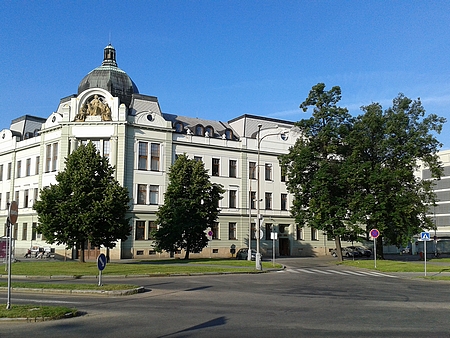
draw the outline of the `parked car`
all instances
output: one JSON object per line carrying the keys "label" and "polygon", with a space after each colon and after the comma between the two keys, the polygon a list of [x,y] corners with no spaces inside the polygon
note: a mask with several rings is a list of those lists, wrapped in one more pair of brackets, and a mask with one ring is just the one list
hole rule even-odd
{"label": "parked car", "polygon": [[[359,251],[351,249],[350,247],[344,247],[342,248],[341,249],[343,258],[344,257],[359,257],[360,255]],[[333,257],[338,257],[336,249],[332,249],[331,253]]]}
{"label": "parked car", "polygon": [[[247,260],[248,258],[248,248],[243,248],[239,249],[236,255],[236,259],[241,260]],[[256,251],[257,250],[251,249],[251,259],[252,261],[256,260]]]}
{"label": "parked car", "polygon": [[368,257],[370,257],[372,253],[373,252],[369,249],[365,247],[361,246],[350,246],[346,248],[349,248],[350,250],[357,251],[359,255],[359,256]]}

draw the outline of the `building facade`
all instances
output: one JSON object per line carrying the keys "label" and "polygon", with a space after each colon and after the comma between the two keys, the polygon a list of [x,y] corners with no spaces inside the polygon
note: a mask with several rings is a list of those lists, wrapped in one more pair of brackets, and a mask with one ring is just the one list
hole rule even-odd
{"label": "building facade", "polygon": [[[111,259],[146,258],[167,258],[171,253],[158,253],[154,250],[151,232],[157,228],[155,212],[164,201],[164,195],[168,182],[168,170],[179,154],[187,154],[189,158],[203,161],[213,183],[220,183],[226,191],[220,203],[220,214],[216,223],[208,232],[210,239],[208,247],[198,254],[191,254],[191,257],[229,257],[240,248],[249,247],[256,248],[255,225],[258,207],[264,222],[261,227],[261,251],[264,257],[272,257],[274,246],[276,256],[305,256],[329,254],[330,249],[334,248],[334,241],[328,239],[318,230],[296,225],[290,214],[292,196],[286,191],[285,177],[279,164],[278,155],[288,152],[298,136],[294,131],[292,122],[244,114],[227,122],[201,119],[162,113],[157,97],[140,94],[137,87],[128,75],[116,65],[116,49],[109,45],[105,47],[102,65],[94,69],[81,80],[76,94],[61,99],[57,110],[45,119],[28,115],[13,120],[10,128],[0,131],[0,216],[6,221],[9,203],[15,199],[19,207],[18,221],[12,228],[12,236],[15,241],[15,255],[20,258],[30,247],[51,247],[61,256],[74,257],[77,252],[46,243],[42,235],[36,232],[38,218],[32,207],[43,187],[56,183],[55,175],[64,168],[65,158],[81,144],[92,141],[102,155],[108,157],[115,170],[116,179],[129,190],[132,200],[129,211],[131,234],[127,240],[118,242],[116,247],[109,252]],[[95,259],[104,248],[87,248],[86,259]],[[0,234],[6,235],[6,225],[1,224]],[[277,232],[277,240],[273,242],[271,232]],[[184,256],[181,251],[174,256]]]}

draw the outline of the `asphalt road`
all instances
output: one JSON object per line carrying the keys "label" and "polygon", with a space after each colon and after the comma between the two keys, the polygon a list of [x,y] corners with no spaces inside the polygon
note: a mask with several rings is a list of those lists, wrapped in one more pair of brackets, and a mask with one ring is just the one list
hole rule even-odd
{"label": "asphalt road", "polygon": [[125,279],[120,282],[143,285],[147,291],[142,294],[120,297],[43,295],[16,293],[12,294],[12,303],[63,304],[77,308],[86,313],[80,317],[55,321],[34,323],[0,322],[0,337],[175,337],[358,337],[450,337],[450,283],[423,281],[393,274],[383,274],[337,266],[327,259],[294,259],[277,260],[287,266],[285,271],[260,274],[190,276]]}

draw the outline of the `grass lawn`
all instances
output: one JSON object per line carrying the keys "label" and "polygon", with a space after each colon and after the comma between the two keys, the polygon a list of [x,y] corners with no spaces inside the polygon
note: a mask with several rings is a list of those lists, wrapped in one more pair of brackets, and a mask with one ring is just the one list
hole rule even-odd
{"label": "grass lawn", "polygon": [[[103,271],[103,276],[114,275],[158,275],[181,274],[214,273],[251,272],[255,272],[255,262],[232,259],[203,259],[181,260],[177,259],[175,260],[126,262],[116,263],[108,263]],[[11,271],[11,275],[40,276],[98,276],[98,268],[96,262],[90,262],[82,263],[75,261],[68,261],[64,262],[60,261],[20,261],[12,264]],[[272,262],[262,262],[263,269],[273,268]],[[276,264],[275,268],[281,268],[281,264]]]}
{"label": "grass lawn", "polygon": [[57,319],[78,315],[76,309],[60,306],[49,306],[27,305],[12,305],[8,311],[6,308],[6,304],[0,304],[0,318],[27,318],[28,320],[37,321]]}
{"label": "grass lawn", "polygon": [[[371,260],[346,260],[340,264],[361,268],[370,269],[376,270],[381,272],[424,272],[424,261],[411,262],[391,260],[376,260],[376,269],[374,268],[375,264],[373,259]],[[427,272],[432,272],[436,273],[441,272],[450,272],[450,258],[443,258],[441,259],[434,259],[427,262]]]}

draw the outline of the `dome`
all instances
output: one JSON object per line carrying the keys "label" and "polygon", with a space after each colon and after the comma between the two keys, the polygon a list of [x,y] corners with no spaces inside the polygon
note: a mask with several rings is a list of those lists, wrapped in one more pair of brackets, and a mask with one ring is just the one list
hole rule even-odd
{"label": "dome", "polygon": [[133,93],[139,93],[137,86],[135,84],[127,74],[127,73],[118,67],[116,61],[116,52],[113,46],[110,44],[104,48],[104,59],[101,66],[94,69],[82,79],[78,87],[78,94],[90,88],[101,88],[106,90],[116,97],[119,97],[121,103],[123,103],[129,107],[130,105]]}

